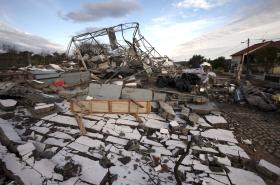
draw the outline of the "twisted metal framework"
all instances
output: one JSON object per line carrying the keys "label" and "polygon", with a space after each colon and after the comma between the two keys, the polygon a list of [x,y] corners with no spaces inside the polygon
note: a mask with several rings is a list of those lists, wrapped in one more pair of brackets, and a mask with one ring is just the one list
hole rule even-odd
{"label": "twisted metal framework", "polygon": [[[140,32],[139,23],[135,22],[120,24],[112,27],[106,28],[101,29],[96,31],[80,34],[72,37],[70,41],[66,53],[66,55],[68,58],[73,50],[77,53],[86,70],[87,67],[83,58],[80,48],[83,43],[93,43],[99,47],[99,51],[98,49],[96,55],[105,54],[104,51],[105,46],[112,46],[105,49],[109,48],[110,52],[114,53],[125,58],[127,65],[136,61],[144,63],[151,68],[158,67],[162,66],[166,61],[166,57],[162,57],[157,51],[144,37]],[[72,49],[74,45],[74,50]]]}

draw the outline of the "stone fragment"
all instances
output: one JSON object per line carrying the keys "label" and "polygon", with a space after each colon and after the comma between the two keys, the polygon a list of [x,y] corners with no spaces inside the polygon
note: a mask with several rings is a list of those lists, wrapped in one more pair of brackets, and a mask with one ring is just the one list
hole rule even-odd
{"label": "stone fragment", "polygon": [[39,114],[41,114],[49,112],[53,110],[54,110],[55,106],[54,104],[38,103],[40,104],[36,104],[36,106],[34,108],[34,113]]}
{"label": "stone fragment", "polygon": [[196,125],[198,123],[200,116],[198,114],[194,113],[190,113],[189,116],[189,121],[194,125]]}
{"label": "stone fragment", "polygon": [[152,119],[148,119],[144,124],[145,127],[156,129],[163,129],[161,128],[167,129],[169,127],[169,123],[168,123],[161,121]]}
{"label": "stone fragment", "polygon": [[242,141],[245,142],[243,143],[250,145],[252,145],[252,141],[248,139],[246,139]]}
{"label": "stone fragment", "polygon": [[165,134],[169,134],[169,133],[168,129],[162,129],[164,128],[160,129],[160,133]]}
{"label": "stone fragment", "polygon": [[185,107],[186,106],[183,106],[180,114],[181,118],[185,120],[189,120],[188,119],[190,111],[190,109]]}
{"label": "stone fragment", "polygon": [[227,124],[227,121],[223,118],[225,117],[212,115],[208,115],[204,117],[207,118],[205,119],[213,125],[218,124]]}
{"label": "stone fragment", "polygon": [[153,94],[151,90],[147,89],[133,88],[126,87],[122,89],[121,96],[122,99],[132,99],[136,101],[152,101],[153,97]]}
{"label": "stone fragment", "polygon": [[10,111],[14,109],[15,109],[16,105],[17,105],[17,101],[12,99],[0,99],[0,108],[6,111]]}
{"label": "stone fragment", "polygon": [[194,112],[200,114],[209,114],[211,111],[218,110],[218,109],[214,102],[209,102],[205,104],[188,104],[187,106]]}
{"label": "stone fragment", "polygon": [[90,83],[89,88],[89,90],[88,95],[95,98],[96,99],[104,100],[119,99],[121,95],[122,87],[123,86],[112,84],[98,84]]}
{"label": "stone fragment", "polygon": [[261,159],[257,165],[256,168],[259,173],[266,177],[275,181],[280,175],[280,168],[263,159]]}
{"label": "stone fragment", "polygon": [[23,156],[29,153],[34,151],[35,149],[35,145],[34,147],[33,143],[29,142],[26,143],[22,145],[19,145],[17,148],[17,149],[21,156]]}
{"label": "stone fragment", "polygon": [[168,104],[164,102],[160,101],[159,100],[160,109],[160,113],[162,116],[163,117],[167,119],[174,119],[176,115],[172,107]]}
{"label": "stone fragment", "polygon": [[165,101],[166,99],[166,94],[164,93],[154,92],[153,99],[153,101]]}
{"label": "stone fragment", "polygon": [[162,166],[160,165],[159,165],[154,168],[156,172],[161,171],[162,170]]}
{"label": "stone fragment", "polygon": [[223,129],[209,129],[203,132],[201,132],[201,136],[204,137],[212,139],[215,139],[221,141],[225,141],[234,143],[238,143],[238,142],[235,138],[232,131],[227,130]]}
{"label": "stone fragment", "polygon": [[170,122],[170,126],[173,127],[178,127],[179,125],[177,121],[174,120]]}
{"label": "stone fragment", "polygon": [[232,184],[239,185],[266,185],[266,184],[261,177],[257,176],[255,173],[241,169],[231,167],[227,167],[229,170],[228,176]]}
{"label": "stone fragment", "polygon": [[208,98],[207,98],[203,96],[194,96],[192,100],[194,102],[192,103],[200,104],[204,104],[208,102],[209,102]]}

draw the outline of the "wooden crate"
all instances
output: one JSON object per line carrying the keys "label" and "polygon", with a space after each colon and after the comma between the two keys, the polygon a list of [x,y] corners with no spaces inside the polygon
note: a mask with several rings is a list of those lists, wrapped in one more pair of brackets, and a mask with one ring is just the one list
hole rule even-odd
{"label": "wooden crate", "polygon": [[[70,108],[72,112],[77,113],[81,112],[83,113],[87,112],[88,113],[121,113],[119,114],[126,113],[130,114],[139,113],[150,113],[151,111],[151,102],[149,101],[137,101],[122,99],[118,100],[87,100],[75,101],[71,101],[71,106]],[[142,107],[138,106],[141,105]]]}

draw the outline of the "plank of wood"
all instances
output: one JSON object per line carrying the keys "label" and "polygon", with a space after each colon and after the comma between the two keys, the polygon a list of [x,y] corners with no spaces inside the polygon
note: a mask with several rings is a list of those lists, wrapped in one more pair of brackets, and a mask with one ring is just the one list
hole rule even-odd
{"label": "plank of wood", "polygon": [[82,116],[79,114],[75,114],[75,117],[78,124],[80,130],[80,134],[83,135],[85,135],[87,131],[86,130],[82,121]]}
{"label": "plank of wood", "polygon": [[72,101],[71,103],[71,107],[70,107],[72,112],[81,113],[150,113],[151,111],[151,103],[148,101],[136,101],[134,102],[130,100],[112,100],[108,101],[102,100],[83,100],[76,102]]}

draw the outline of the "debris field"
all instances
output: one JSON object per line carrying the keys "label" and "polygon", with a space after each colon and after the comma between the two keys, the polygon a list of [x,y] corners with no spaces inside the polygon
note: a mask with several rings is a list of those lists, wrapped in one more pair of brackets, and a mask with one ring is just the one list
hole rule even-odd
{"label": "debris field", "polygon": [[[132,184],[154,185],[158,184],[247,185],[261,185],[277,183],[280,172],[279,167],[264,159],[256,161],[242,148],[243,144],[250,146],[253,141],[246,138],[241,142],[235,135],[235,126],[215,103],[222,100],[226,102],[246,103],[267,111],[276,110],[277,106],[268,96],[248,82],[238,86],[229,82],[219,83],[217,75],[206,68],[182,70],[173,65],[168,57],[160,55],[140,33],[138,23],[127,23],[89,33],[73,36],[67,50],[68,60],[58,65],[32,66],[1,72],[5,77],[0,81],[0,184],[58,184],[63,185],[98,184]],[[133,31],[128,35],[126,31]],[[107,45],[103,38],[107,38]]]}

